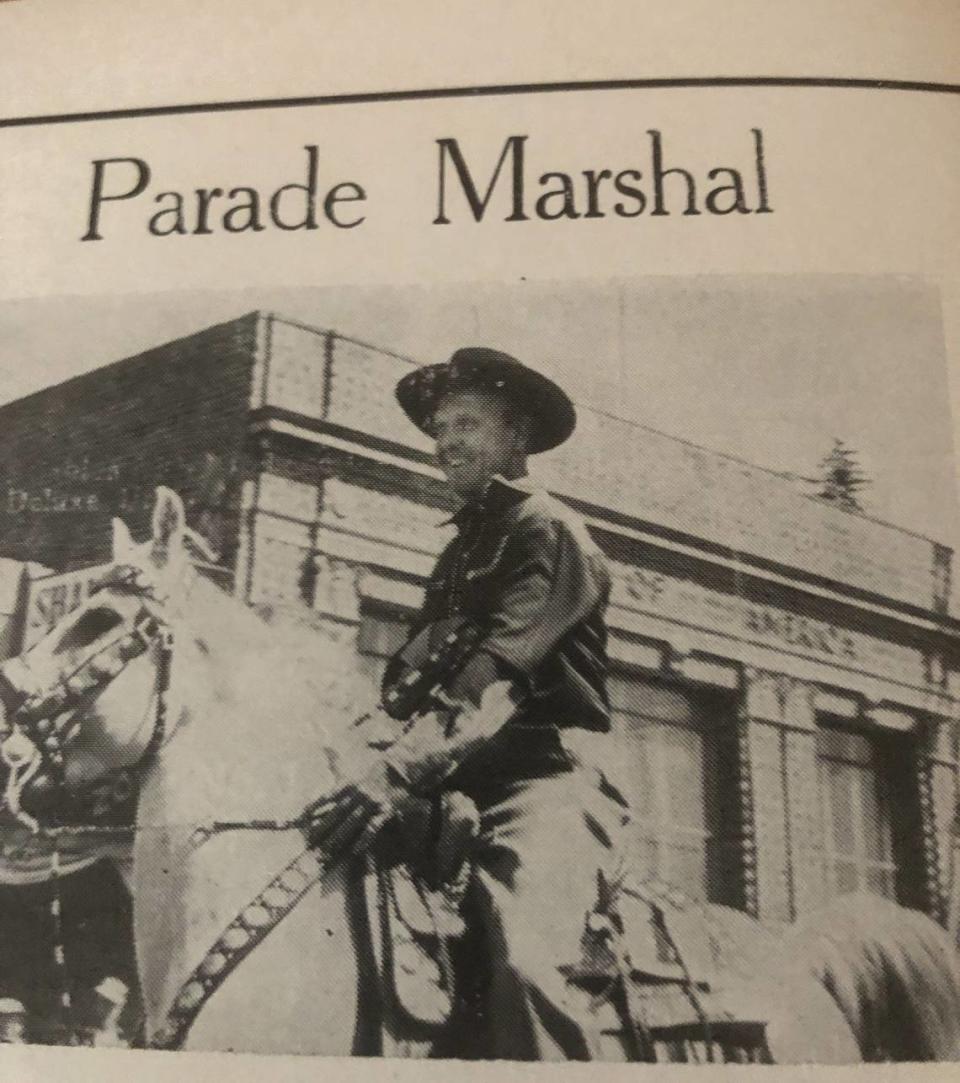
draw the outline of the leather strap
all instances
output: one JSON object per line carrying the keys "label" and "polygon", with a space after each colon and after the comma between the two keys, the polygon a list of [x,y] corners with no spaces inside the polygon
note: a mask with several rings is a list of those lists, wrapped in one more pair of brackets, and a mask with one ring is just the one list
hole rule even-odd
{"label": "leather strap", "polygon": [[280,923],[323,876],[327,869],[325,861],[316,851],[308,848],[281,870],[233,919],[182,985],[163,1023],[148,1044],[149,1048],[173,1050],[181,1047],[200,1011],[239,963],[249,955]]}

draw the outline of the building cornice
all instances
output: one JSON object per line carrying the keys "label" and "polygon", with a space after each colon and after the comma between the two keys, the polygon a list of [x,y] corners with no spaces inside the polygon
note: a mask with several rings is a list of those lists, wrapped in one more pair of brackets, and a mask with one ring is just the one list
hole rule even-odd
{"label": "building cornice", "polygon": [[[925,637],[944,638],[960,648],[960,620],[812,575],[811,573],[747,554],[735,552],[702,539],[696,539],[560,493],[558,498],[578,511],[589,526],[608,535],[655,548],[724,570],[728,573],[797,592],[822,602],[854,609],[859,613],[893,622]],[[442,472],[430,463],[430,457],[400,444],[281,408],[266,406],[250,414],[250,434],[259,437],[279,437],[358,458],[410,474],[433,483],[442,483]]]}

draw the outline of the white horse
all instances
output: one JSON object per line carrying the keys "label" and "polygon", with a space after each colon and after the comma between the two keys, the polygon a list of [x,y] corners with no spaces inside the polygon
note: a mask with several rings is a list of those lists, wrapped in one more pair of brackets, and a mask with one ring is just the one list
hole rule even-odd
{"label": "white horse", "polygon": [[[306,846],[300,830],[239,830],[198,836],[198,828],[216,821],[288,821],[337,780],[331,758],[335,737],[375,696],[354,652],[330,634],[266,623],[195,573],[188,558],[183,505],[173,492],[159,491],[152,540],[136,546],[123,523],[115,522],[113,559],[117,565],[136,570],[158,615],[173,636],[169,687],[164,696],[166,735],[141,779],[132,867],[125,868],[134,899],[135,937],[148,1040],[162,1027],[186,978],[229,923]],[[350,909],[362,905],[362,897],[348,907],[342,871],[324,878],[257,949],[255,965],[239,967],[210,998],[190,1032],[185,1048],[290,1053],[350,1054],[361,1039],[356,1012],[358,978]],[[66,783],[75,792],[107,772],[133,764],[143,755],[155,724],[158,641],[128,664],[76,711],[83,719],[66,756]],[[28,666],[34,674],[73,671],[116,629],[131,620],[134,597],[109,588],[92,598],[32,651]],[[109,839],[91,841],[66,834],[60,844],[89,860],[106,853],[125,858],[122,843],[112,850]],[[47,840],[32,859],[39,874],[52,843]]]}
{"label": "white horse", "polygon": [[[248,945],[319,868],[296,823],[305,807],[376,753],[377,740],[351,723],[376,696],[353,645],[328,630],[265,620],[197,574],[188,556],[190,536],[178,496],[160,489],[149,542],[136,545],[122,522],[114,524],[114,572],[107,585],[26,654],[0,667],[6,712],[7,803],[25,824],[45,818],[43,784],[48,774],[61,781],[46,798],[81,796],[87,787],[123,768],[135,770],[139,793],[130,884],[133,896],[136,949],[148,1041],[169,1035],[172,1022],[188,1018],[175,1043],[187,1049],[340,1055],[392,1052],[416,1030],[398,1028],[381,979],[385,952],[374,920],[377,903],[361,859],[324,873],[247,957]],[[768,1053],[774,1060],[828,1063],[857,1060],[870,1053],[848,1004],[831,997],[839,982],[807,965],[808,946],[785,954],[750,917],[709,907],[722,981],[767,1022]],[[960,991],[952,949],[946,977],[891,990],[911,998],[922,986],[938,1019],[960,1019]],[[937,926],[912,923],[910,935],[927,943],[920,969],[937,969]],[[892,992],[875,982],[863,995],[871,997],[871,1019],[880,1018]],[[899,941],[896,925],[886,913],[880,937]],[[898,1053],[923,1058],[932,1048],[918,1041]],[[30,754],[52,729],[55,735],[49,755]],[[624,1047],[614,1043],[605,1054],[622,1060]],[[938,1054],[957,1047],[950,1036],[936,1047]]]}

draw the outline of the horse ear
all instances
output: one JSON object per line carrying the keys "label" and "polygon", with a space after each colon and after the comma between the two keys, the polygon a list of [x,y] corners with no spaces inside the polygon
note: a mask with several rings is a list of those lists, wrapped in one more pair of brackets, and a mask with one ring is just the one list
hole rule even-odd
{"label": "horse ear", "polygon": [[186,519],[184,505],[179,495],[171,489],[161,486],[156,489],[156,498],[152,520],[152,555],[157,566],[168,564],[171,554],[182,547],[186,527]]}
{"label": "horse ear", "polygon": [[112,556],[114,563],[127,563],[136,549],[136,545],[125,522],[117,518],[112,518]]}

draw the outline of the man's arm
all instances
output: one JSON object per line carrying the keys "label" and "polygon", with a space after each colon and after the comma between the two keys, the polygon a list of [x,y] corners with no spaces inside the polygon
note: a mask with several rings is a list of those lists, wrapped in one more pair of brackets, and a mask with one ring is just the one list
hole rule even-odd
{"label": "man's arm", "polygon": [[316,803],[314,839],[322,844],[332,833],[357,830],[356,824],[365,824],[362,837],[366,839],[413,794],[436,788],[512,719],[522,701],[534,691],[531,677],[568,631],[606,598],[608,583],[601,556],[589,552],[566,524],[547,518],[532,517],[520,523],[510,538],[501,559],[505,571],[492,587],[485,622],[489,631],[449,689],[449,710],[421,716],[404,736],[386,748],[367,776]]}
{"label": "man's arm", "polygon": [[399,740],[392,745],[387,753],[388,770],[411,792],[426,793],[438,786],[475,752],[484,746],[517,712],[520,702],[515,682],[496,680],[488,684],[477,704],[465,701],[453,705],[452,713],[448,717],[429,715],[420,720]]}
{"label": "man's arm", "polygon": [[439,783],[488,741],[513,717],[522,701],[537,690],[532,685],[533,674],[571,629],[607,597],[608,579],[603,557],[579,540],[565,523],[549,519],[534,518],[522,523],[507,545],[501,561],[509,571],[499,578],[490,598],[487,623],[489,631],[450,687],[451,715],[445,735],[439,725],[416,727],[389,751],[397,773],[421,791]]}
{"label": "man's arm", "polygon": [[520,523],[508,542],[501,562],[508,572],[498,578],[490,598],[487,621],[489,631],[451,688],[452,698],[478,704],[485,688],[497,680],[515,680],[524,694],[534,691],[530,682],[535,672],[573,626],[587,617],[608,595],[608,577],[603,559],[590,542],[579,539],[570,526],[556,519],[534,517]]}

